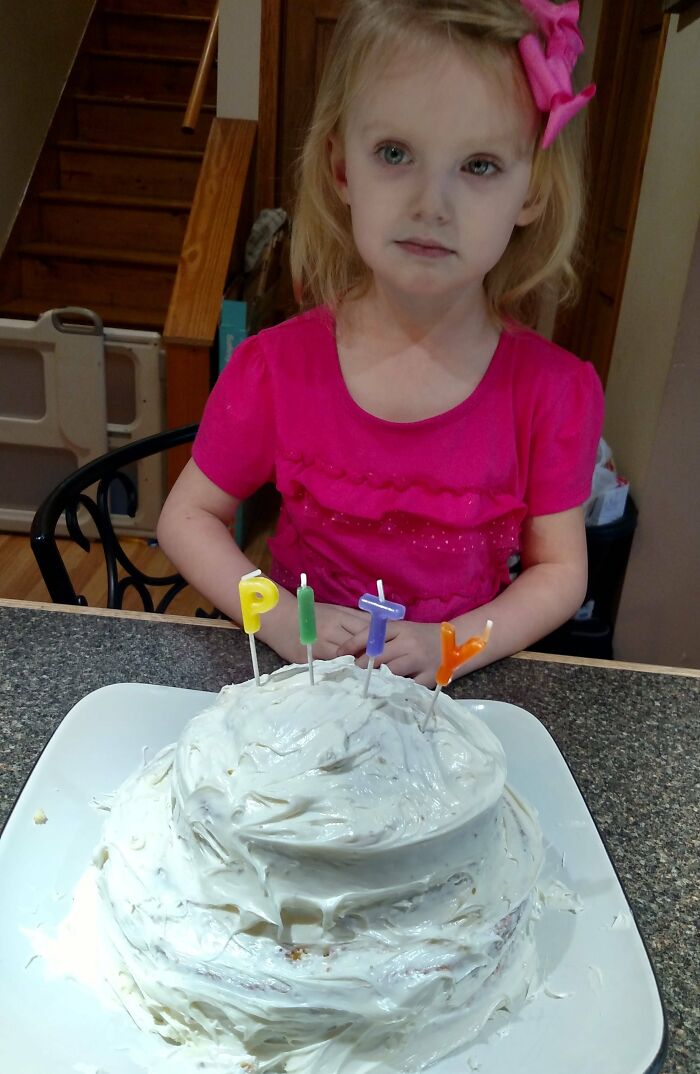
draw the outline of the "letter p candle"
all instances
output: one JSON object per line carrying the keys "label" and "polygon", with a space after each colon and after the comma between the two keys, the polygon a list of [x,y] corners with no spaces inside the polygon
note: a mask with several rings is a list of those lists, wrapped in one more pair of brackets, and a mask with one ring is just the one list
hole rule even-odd
{"label": "letter p candle", "polygon": [[260,630],[261,622],[260,616],[277,605],[279,598],[279,590],[272,580],[261,576],[262,572],[258,569],[242,577],[239,582],[239,597],[241,606],[243,630],[249,635],[250,648],[256,685],[260,687],[260,679],[255,641],[255,633]]}

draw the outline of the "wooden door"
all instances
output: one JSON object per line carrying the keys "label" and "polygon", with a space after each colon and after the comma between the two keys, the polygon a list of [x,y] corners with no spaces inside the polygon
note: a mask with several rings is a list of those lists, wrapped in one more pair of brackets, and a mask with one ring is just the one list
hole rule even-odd
{"label": "wooden door", "polygon": [[594,69],[597,94],[590,106],[589,177],[590,200],[588,222],[585,235],[581,272],[582,294],[576,307],[561,314],[556,323],[554,340],[595,365],[604,385],[607,379],[628,264],[655,101],[670,16],[663,14],[664,0],[603,0]]}
{"label": "wooden door", "polygon": [[294,191],[294,164],[300,153],[306,128],[310,119],[316,92],[319,84],[331,36],[343,5],[342,0],[289,0],[284,6],[284,21],[282,33],[282,79],[280,103],[280,148],[278,158],[278,203],[290,210],[293,203]]}

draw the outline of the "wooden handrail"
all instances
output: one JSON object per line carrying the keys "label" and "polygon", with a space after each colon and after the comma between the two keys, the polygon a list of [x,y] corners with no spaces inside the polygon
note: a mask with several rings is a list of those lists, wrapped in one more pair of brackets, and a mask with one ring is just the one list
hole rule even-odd
{"label": "wooden handrail", "polygon": [[182,125],[182,131],[190,133],[195,130],[200,113],[206,86],[217,49],[219,20],[219,4],[217,0],[211,19],[206,38]]}
{"label": "wooden handrail", "polygon": [[[242,266],[244,245],[252,227],[253,189],[257,124],[249,120],[214,118],[210,131],[182,249],[163,334],[166,355],[167,425],[173,427],[199,421],[211,385],[210,352],[220,318],[221,303],[230,269]],[[188,448],[177,448],[168,453],[168,480],[171,485],[190,456]]]}
{"label": "wooden handrail", "polygon": [[212,123],[188,222],[163,333],[164,341],[195,346],[211,346],[220,316],[222,299],[234,247],[247,239],[251,225],[253,167],[257,126],[256,121],[216,117]]}

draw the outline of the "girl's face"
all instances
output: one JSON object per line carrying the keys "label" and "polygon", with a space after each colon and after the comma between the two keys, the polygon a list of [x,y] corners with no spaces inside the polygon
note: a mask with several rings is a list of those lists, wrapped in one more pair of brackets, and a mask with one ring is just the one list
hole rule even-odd
{"label": "girl's face", "polygon": [[519,101],[507,70],[503,81],[484,71],[456,47],[446,46],[407,55],[365,87],[355,98],[347,116],[344,135],[331,138],[331,165],[338,194],[350,208],[354,239],[360,256],[373,274],[375,284],[407,300],[438,301],[481,293],[484,277],[502,256],[515,226],[529,223],[537,216],[537,207],[527,206],[537,114]]}

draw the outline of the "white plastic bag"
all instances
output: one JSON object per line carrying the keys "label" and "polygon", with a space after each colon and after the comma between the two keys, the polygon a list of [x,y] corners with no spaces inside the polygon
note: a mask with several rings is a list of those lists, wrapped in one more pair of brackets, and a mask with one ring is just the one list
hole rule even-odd
{"label": "white plastic bag", "polygon": [[585,525],[589,527],[609,524],[621,518],[624,514],[629,487],[629,483],[617,474],[610,447],[602,437],[598,446],[590,496],[584,506]]}

